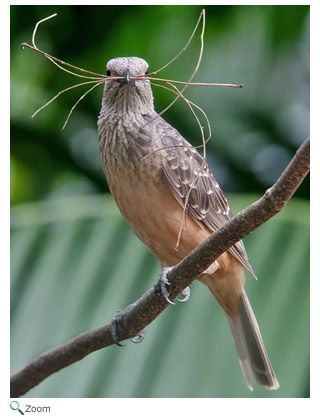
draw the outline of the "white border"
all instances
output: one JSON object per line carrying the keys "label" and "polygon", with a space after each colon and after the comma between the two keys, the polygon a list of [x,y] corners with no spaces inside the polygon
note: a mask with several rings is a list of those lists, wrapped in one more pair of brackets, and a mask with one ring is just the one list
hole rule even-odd
{"label": "white border", "polygon": [[[319,214],[319,185],[314,189],[312,180],[312,208],[311,212],[312,228],[312,250],[311,319],[312,340],[311,351],[312,357],[311,380],[311,399],[80,399],[28,399],[22,398],[18,400],[23,408],[28,404],[51,407],[51,412],[47,415],[58,416],[74,416],[103,415],[126,416],[130,415],[149,416],[162,416],[181,415],[185,416],[203,414],[210,416],[221,416],[225,417],[237,415],[266,417],[275,416],[312,416],[319,415],[319,354],[320,350],[319,341],[319,322],[317,318],[319,302],[317,297],[320,293],[319,282],[320,278],[319,269],[314,262],[316,258],[319,246],[318,218]],[[1,297],[1,331],[6,337],[1,339],[2,344],[1,357],[1,393],[0,416],[18,416],[9,407],[9,389],[8,385],[9,365],[9,276],[10,272],[9,261],[9,201],[2,202],[0,219],[1,223],[1,252],[2,258]],[[1,11],[2,68],[1,109],[1,137],[2,153],[0,184],[1,195],[9,198],[9,141],[10,131],[9,126],[10,114],[8,105],[10,96],[9,76],[10,68],[6,64],[10,62],[9,35],[9,5],[30,5],[29,1],[13,1],[8,4],[2,1],[0,5]],[[271,5],[275,4],[292,5],[311,5],[311,82],[311,120],[319,120],[319,88],[317,80],[320,73],[319,62],[319,36],[318,29],[320,20],[319,9],[319,2],[315,1],[288,1],[276,2],[268,1],[218,2],[222,5]],[[313,178],[318,176],[319,136],[315,130],[316,126],[311,122],[313,140],[311,157]],[[112,5],[129,4],[134,5],[159,5],[172,3],[163,1],[134,3],[114,1]],[[58,5],[65,5],[64,1],[43,1],[39,4]],[[89,4],[79,1],[70,1],[66,4]],[[111,5],[107,2],[95,1],[97,5]],[[212,2],[202,0],[202,5],[210,5]],[[173,4],[190,4],[192,3],[177,1]],[[291,377],[295,378],[295,373],[293,368]]]}

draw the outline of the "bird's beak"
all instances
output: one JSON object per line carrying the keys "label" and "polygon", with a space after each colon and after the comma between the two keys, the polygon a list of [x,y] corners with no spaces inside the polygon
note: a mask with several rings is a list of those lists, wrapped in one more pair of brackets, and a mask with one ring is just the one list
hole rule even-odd
{"label": "bird's beak", "polygon": [[124,73],[124,78],[127,83],[129,83],[131,81],[130,78],[130,72],[128,68],[127,68]]}

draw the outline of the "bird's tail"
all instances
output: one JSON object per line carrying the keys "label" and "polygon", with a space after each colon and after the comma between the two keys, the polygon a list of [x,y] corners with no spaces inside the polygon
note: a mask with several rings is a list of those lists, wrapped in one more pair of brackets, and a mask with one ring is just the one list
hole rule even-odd
{"label": "bird's tail", "polygon": [[233,317],[227,316],[240,360],[241,367],[249,389],[252,390],[252,383],[255,379],[258,384],[270,390],[274,390],[279,388],[279,384],[266,351],[258,325],[246,293],[244,290],[241,299],[240,315]]}

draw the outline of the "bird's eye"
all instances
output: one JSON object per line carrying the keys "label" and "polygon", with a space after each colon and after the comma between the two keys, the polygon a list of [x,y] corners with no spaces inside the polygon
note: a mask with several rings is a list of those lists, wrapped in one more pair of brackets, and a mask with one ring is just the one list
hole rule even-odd
{"label": "bird's eye", "polygon": [[111,71],[109,70],[107,70],[106,74],[107,76],[111,76]]}
{"label": "bird's eye", "polygon": [[145,75],[148,75],[148,69],[145,73]]}

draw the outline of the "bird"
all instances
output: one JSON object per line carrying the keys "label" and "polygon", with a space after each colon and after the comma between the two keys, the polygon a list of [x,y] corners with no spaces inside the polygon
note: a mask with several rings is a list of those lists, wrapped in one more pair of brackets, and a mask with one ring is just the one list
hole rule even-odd
{"label": "bird", "polygon": [[[155,111],[153,94],[148,74],[148,64],[144,59],[136,57],[118,57],[108,61],[101,108],[98,120],[99,142],[103,169],[112,195],[122,214],[135,234],[159,260],[163,269],[172,267],[178,263],[220,227],[233,217],[227,200],[205,159],[185,138],[160,115]],[[249,262],[243,242],[239,241],[225,252],[204,272],[196,278],[208,287],[226,314],[247,385],[252,391],[254,382],[270,390],[279,389],[279,384],[265,348],[257,322],[244,288],[245,282],[245,269],[255,276],[254,272]]]}

